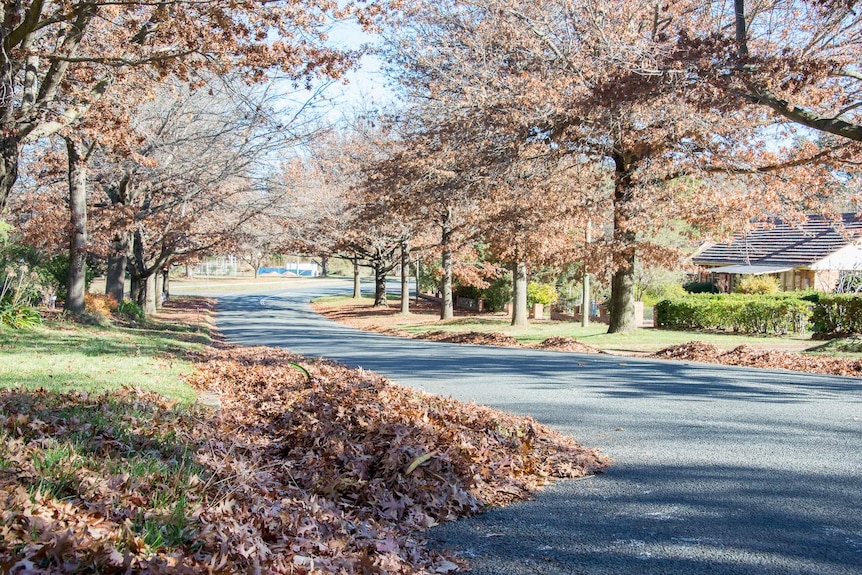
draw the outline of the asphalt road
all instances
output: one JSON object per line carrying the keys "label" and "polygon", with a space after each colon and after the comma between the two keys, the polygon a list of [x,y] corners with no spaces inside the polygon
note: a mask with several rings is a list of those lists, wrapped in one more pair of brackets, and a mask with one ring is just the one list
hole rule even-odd
{"label": "asphalt road", "polygon": [[862,380],[685,363],[446,344],[395,338],[356,331],[315,315],[306,305],[312,295],[345,291],[346,284],[308,283],[283,291],[257,295],[225,294],[220,300],[216,322],[230,341],[242,344],[277,346],[314,357],[322,356],[382,373],[398,383],[532,417],[612,456],[616,462],[608,473],[594,478],[558,483],[530,501],[432,529],[432,543],[453,549],[471,561],[474,574],[807,574],[828,575],[862,573]]}

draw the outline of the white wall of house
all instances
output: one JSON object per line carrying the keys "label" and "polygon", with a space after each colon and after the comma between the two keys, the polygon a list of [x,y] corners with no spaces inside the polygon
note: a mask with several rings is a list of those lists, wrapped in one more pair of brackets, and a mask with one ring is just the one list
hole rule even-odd
{"label": "white wall of house", "polygon": [[858,242],[840,249],[819,261],[811,265],[810,268],[817,271],[824,270],[858,270],[862,271],[862,242]]}

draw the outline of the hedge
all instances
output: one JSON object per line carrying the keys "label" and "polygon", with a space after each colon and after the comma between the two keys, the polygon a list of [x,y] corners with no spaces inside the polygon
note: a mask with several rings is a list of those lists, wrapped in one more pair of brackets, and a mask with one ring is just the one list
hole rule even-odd
{"label": "hedge", "polygon": [[818,333],[840,335],[844,335],[862,333],[862,294],[821,294],[815,306],[812,321],[814,331]]}
{"label": "hedge", "polygon": [[812,314],[809,302],[799,299],[802,294],[760,295],[726,294],[693,294],[683,297],[664,300],[655,305],[656,325],[661,328],[690,330],[691,329],[718,329],[746,333],[767,333],[771,334],[800,333],[804,332],[808,321]]}

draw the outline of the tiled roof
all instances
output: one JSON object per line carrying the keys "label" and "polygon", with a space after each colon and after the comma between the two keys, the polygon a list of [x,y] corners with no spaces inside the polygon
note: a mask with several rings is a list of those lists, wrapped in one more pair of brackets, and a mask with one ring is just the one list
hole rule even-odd
{"label": "tiled roof", "polygon": [[855,241],[862,235],[862,220],[853,214],[842,214],[844,230],[837,230],[832,221],[821,216],[809,216],[806,223],[795,226],[778,221],[771,229],[760,229],[744,235],[739,234],[730,243],[709,245],[700,250],[692,259],[694,263],[701,265],[726,265],[741,264],[807,266],[824,258],[830,254]]}

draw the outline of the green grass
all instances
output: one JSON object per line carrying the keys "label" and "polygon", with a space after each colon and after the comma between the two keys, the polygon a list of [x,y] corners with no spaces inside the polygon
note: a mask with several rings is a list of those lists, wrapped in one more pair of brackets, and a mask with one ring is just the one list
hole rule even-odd
{"label": "green grass", "polygon": [[181,357],[184,352],[201,348],[209,339],[209,334],[201,326],[184,326],[155,322],[136,328],[88,326],[65,322],[48,322],[44,326],[30,330],[0,329],[0,387],[25,390],[43,389],[56,392],[80,390],[90,393],[108,391],[129,385],[188,402],[195,400],[194,391],[181,379],[192,367]]}
{"label": "green grass", "polygon": [[[579,323],[545,320],[538,321],[532,320],[527,328],[510,326],[510,317],[503,314],[488,314],[474,316],[458,317],[452,320],[427,322],[405,318],[386,325],[390,328],[395,328],[416,335],[432,331],[443,331],[457,333],[473,331],[478,332],[498,332],[512,337],[526,345],[534,345],[550,337],[568,337],[577,339],[586,344],[604,351],[624,353],[652,353],[664,348],[693,341],[699,341],[712,344],[722,349],[729,350],[741,345],[746,345],[757,348],[797,352],[803,352],[819,346],[806,335],[791,335],[783,337],[711,332],[693,332],[640,328],[629,334],[607,334],[607,325],[594,322],[584,329]],[[315,298],[314,302],[336,308],[340,305],[354,304],[358,301],[346,295]],[[839,344],[833,343],[834,348],[830,353],[838,355],[847,355],[855,350],[840,348]],[[372,298],[363,298],[362,302],[371,305]],[[862,343],[856,345],[856,351],[862,351]]]}
{"label": "green grass", "polygon": [[858,336],[852,336],[845,338],[838,338],[826,341],[811,348],[810,351],[825,355],[845,356],[858,357],[862,358],[862,337]]}
{"label": "green grass", "polygon": [[799,351],[811,346],[811,340],[804,336],[773,337],[705,332],[690,332],[641,328],[627,334],[608,334],[606,324],[592,323],[587,327],[582,327],[579,323],[554,321],[532,321],[528,327],[512,327],[507,318],[489,316],[476,318],[462,318],[430,324],[406,324],[398,327],[405,331],[417,334],[437,330],[457,332],[475,331],[504,333],[527,345],[537,344],[549,337],[572,337],[599,349],[612,351],[654,352],[663,348],[696,340],[713,344],[721,348],[731,349],[740,345],[763,346]]}
{"label": "green grass", "polygon": [[342,295],[335,295],[333,296],[323,296],[317,297],[312,300],[313,302],[328,305],[332,305],[352,303],[365,302],[369,304],[373,304],[373,298],[364,295],[360,298],[353,298],[352,296]]}
{"label": "green grass", "polygon": [[[60,319],[31,330],[0,329],[0,487],[19,486],[32,502],[56,500],[75,505],[98,501],[106,518],[115,523],[127,522],[131,537],[117,542],[121,554],[132,540],[138,553],[142,541],[145,554],[196,545],[201,492],[207,480],[207,471],[194,460],[198,448],[189,431],[201,418],[195,392],[182,377],[194,369],[185,352],[200,351],[211,339],[207,323],[188,325],[157,319],[133,327],[86,325]],[[34,524],[32,535],[34,542],[45,536],[39,524]],[[131,386],[159,395],[143,395],[124,389]]]}

